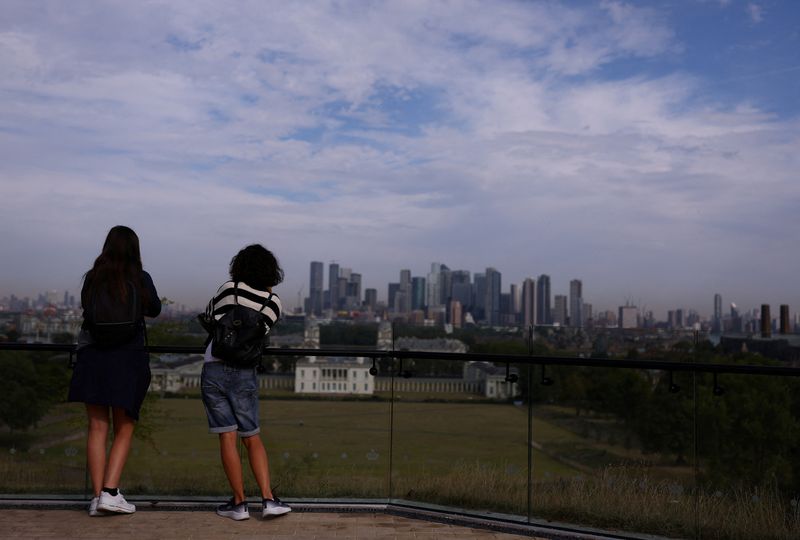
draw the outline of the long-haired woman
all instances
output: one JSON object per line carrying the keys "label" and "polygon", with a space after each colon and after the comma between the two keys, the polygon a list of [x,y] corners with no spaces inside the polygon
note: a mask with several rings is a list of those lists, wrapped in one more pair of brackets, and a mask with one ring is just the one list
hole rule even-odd
{"label": "long-haired woman", "polygon": [[[88,515],[95,516],[105,513],[134,513],[135,506],[127,502],[119,490],[120,478],[129,453],[135,423],[150,382],[149,356],[145,346],[145,329],[144,316],[155,317],[161,312],[161,303],[150,275],[143,270],[138,237],[131,228],[116,225],[109,231],[101,252],[91,269],[85,273],[81,295],[83,321],[78,342],[77,360],[70,385],[68,401],[85,403],[88,417],[87,458],[93,491]],[[107,453],[108,432],[113,421],[114,438]]]}

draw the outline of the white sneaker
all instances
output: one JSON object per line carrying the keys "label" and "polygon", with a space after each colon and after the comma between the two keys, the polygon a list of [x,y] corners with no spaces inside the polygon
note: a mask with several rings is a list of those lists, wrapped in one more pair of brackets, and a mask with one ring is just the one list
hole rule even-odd
{"label": "white sneaker", "polygon": [[97,508],[99,500],[99,497],[93,497],[90,502],[88,509],[88,515],[91,517],[96,517],[106,515],[106,512],[102,511]]}
{"label": "white sneaker", "polygon": [[110,494],[102,491],[97,504],[97,510],[100,510],[110,512],[131,514],[136,511],[135,505],[128,503],[123,496],[119,490],[116,496]]}
{"label": "white sneaker", "polygon": [[279,516],[291,512],[291,508],[287,504],[282,502],[277,496],[273,494],[273,499],[262,499],[262,517],[275,516]]}
{"label": "white sneaker", "polygon": [[243,501],[238,504],[235,503],[235,499],[231,498],[228,502],[217,507],[216,512],[219,515],[223,517],[227,517],[234,520],[245,520],[249,519],[249,511],[247,502]]}

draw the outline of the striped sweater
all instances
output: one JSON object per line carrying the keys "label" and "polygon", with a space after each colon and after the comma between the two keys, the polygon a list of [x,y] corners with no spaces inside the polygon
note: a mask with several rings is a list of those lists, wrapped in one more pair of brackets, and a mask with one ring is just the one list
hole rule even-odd
{"label": "striped sweater", "polygon": [[219,289],[214,297],[210,300],[206,309],[207,318],[213,316],[215,320],[218,320],[237,303],[241,305],[260,312],[265,315],[268,333],[281,315],[281,301],[276,294],[266,291],[261,291],[253,288],[242,282],[226,281]]}

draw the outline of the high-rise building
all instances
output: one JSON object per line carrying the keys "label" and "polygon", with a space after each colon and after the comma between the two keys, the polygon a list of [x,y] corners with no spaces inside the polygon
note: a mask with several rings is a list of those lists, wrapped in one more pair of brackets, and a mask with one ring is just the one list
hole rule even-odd
{"label": "high-rise building", "polygon": [[521,313],[522,323],[525,328],[536,324],[536,284],[535,280],[531,278],[528,278],[523,281],[522,287],[521,304]]}
{"label": "high-rise building", "polygon": [[792,332],[789,309],[789,305],[785,304],[781,304],[779,310],[779,334],[791,334]]}
{"label": "high-rise building", "polygon": [[351,272],[348,280],[346,283],[346,296],[345,304],[348,309],[358,309],[361,305],[361,274],[357,273]]}
{"label": "high-rise building", "polygon": [[431,263],[431,271],[428,275],[426,284],[427,288],[426,299],[426,304],[430,307],[438,306],[442,305],[441,301],[442,293],[441,274],[442,264],[438,263]]}
{"label": "high-rise building", "polygon": [[550,279],[549,275],[542,274],[538,278],[537,283],[537,287],[536,302],[537,300],[536,316],[537,324],[543,325],[546,324],[552,324],[551,305]]}
{"label": "high-rise building", "polygon": [[722,300],[721,295],[717,293],[714,296],[714,306],[712,324],[712,332],[716,334],[722,333]]}
{"label": "high-rise building", "polygon": [[310,266],[309,299],[308,313],[313,315],[320,316],[324,307],[323,286],[324,263],[317,261],[311,261]]}
{"label": "high-rise building", "polygon": [[567,296],[563,295],[555,295],[554,300],[554,307],[552,313],[552,320],[553,324],[558,324],[562,326],[566,325],[567,315]]}
{"label": "high-rise building", "polygon": [[472,314],[475,321],[484,320],[485,316],[486,284],[486,276],[482,273],[475,273],[473,277],[473,287]]}
{"label": "high-rise building", "polygon": [[454,299],[449,302],[449,308],[448,318],[450,322],[454,328],[461,328],[462,326],[463,315],[461,303],[457,300]]}
{"label": "high-rise building", "polygon": [[624,329],[629,328],[637,328],[638,324],[638,312],[637,307],[628,305],[619,307],[619,314],[618,321],[619,327]]}
{"label": "high-rise building", "polygon": [[470,272],[462,270],[451,271],[451,298],[460,302],[463,311],[470,309],[472,302],[472,285],[470,281]]}
{"label": "high-rise building", "polygon": [[412,277],[411,282],[411,310],[424,310],[426,306],[425,302],[426,286],[426,281],[424,277]]}
{"label": "high-rise building", "polygon": [[675,310],[675,326],[678,328],[685,328],[684,310],[680,308]]}
{"label": "high-rise building", "polygon": [[339,294],[338,290],[339,268],[339,264],[334,262],[329,263],[328,280],[328,293],[327,306],[332,310],[338,309]]}
{"label": "high-rise building", "polygon": [[387,304],[390,309],[394,309],[397,294],[399,290],[400,284],[398,283],[388,283],[388,293]]}
{"label": "high-rise building", "polygon": [[501,273],[494,268],[490,267],[486,269],[485,277],[486,281],[485,306],[485,321],[490,325],[497,325],[501,323],[500,319]]}
{"label": "high-rise building", "polygon": [[377,305],[377,290],[374,288],[368,288],[364,290],[365,296],[364,304],[367,309],[374,310]]}
{"label": "high-rise building", "polygon": [[440,269],[439,288],[439,303],[442,305],[447,306],[452,295],[452,274],[450,269],[446,265],[442,264]]}
{"label": "high-rise building", "polygon": [[400,271],[400,277],[399,288],[395,297],[394,310],[398,313],[408,313],[412,308],[412,287],[411,270],[405,269]]}
{"label": "high-rise building", "polygon": [[510,303],[509,310],[510,314],[517,316],[520,313],[521,305],[520,287],[516,284],[510,284]]}
{"label": "high-rise building", "polygon": [[578,328],[583,327],[583,303],[582,284],[581,280],[574,279],[570,281],[570,286],[569,299],[570,303],[569,314],[570,326]]}

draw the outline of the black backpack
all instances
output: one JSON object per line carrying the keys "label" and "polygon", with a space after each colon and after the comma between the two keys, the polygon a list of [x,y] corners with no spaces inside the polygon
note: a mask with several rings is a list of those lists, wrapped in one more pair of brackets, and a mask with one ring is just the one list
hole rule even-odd
{"label": "black backpack", "polygon": [[127,344],[134,339],[142,326],[143,318],[141,300],[134,284],[130,281],[126,281],[125,284],[127,292],[125,301],[112,297],[105,286],[96,286],[92,292],[89,309],[89,332],[95,345],[102,347],[111,347]]}
{"label": "black backpack", "polygon": [[260,364],[264,338],[267,332],[266,316],[261,312],[274,294],[269,295],[258,311],[238,304],[238,283],[234,283],[234,306],[229,310],[218,320],[212,319],[211,337],[212,341],[211,351],[213,356],[230,365],[241,368],[253,368]]}

